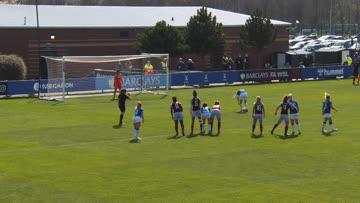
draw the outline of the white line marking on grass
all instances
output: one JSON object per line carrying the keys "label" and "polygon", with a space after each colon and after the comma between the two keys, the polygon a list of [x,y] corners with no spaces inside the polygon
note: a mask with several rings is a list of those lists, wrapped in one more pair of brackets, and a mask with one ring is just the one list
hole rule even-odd
{"label": "white line marking on grass", "polygon": [[[83,142],[67,144],[57,145],[52,146],[54,147],[71,147],[85,145],[93,144],[97,143],[101,143],[116,142],[128,141],[128,143],[131,139],[132,141],[132,137],[128,137],[130,138],[119,139],[121,138],[117,139],[105,140],[93,141]],[[168,139],[170,137],[165,137],[169,135],[157,135],[159,136],[155,136],[145,137],[146,138],[141,137],[142,141],[140,142],[143,142],[150,139],[163,137],[164,138]]]}

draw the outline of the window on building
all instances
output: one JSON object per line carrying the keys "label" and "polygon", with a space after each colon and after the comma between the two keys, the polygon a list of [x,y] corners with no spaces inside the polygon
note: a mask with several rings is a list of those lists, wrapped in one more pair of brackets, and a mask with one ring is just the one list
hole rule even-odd
{"label": "window on building", "polygon": [[129,31],[120,31],[120,38],[129,38]]}

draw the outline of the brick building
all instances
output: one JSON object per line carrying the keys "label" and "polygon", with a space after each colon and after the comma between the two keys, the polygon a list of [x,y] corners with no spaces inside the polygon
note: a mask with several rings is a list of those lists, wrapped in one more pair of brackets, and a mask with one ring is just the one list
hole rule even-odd
{"label": "brick building", "polygon": [[[111,55],[136,54],[135,45],[137,33],[154,26],[158,21],[165,20],[168,24],[180,28],[184,28],[189,20],[196,12],[201,7],[132,7],[122,6],[118,7],[102,6],[39,6],[39,29],[37,28],[36,7],[33,5],[0,5],[0,54],[16,54],[22,57],[28,67],[28,78],[35,78],[39,77],[39,50],[41,55],[61,56],[72,55]],[[242,51],[238,49],[239,33],[239,27],[244,25],[249,16],[241,14],[209,8],[209,12],[216,16],[218,21],[223,24],[226,42],[225,54],[234,58]],[[272,22],[277,28],[277,37],[273,45],[263,51],[261,55],[261,64],[268,62],[272,53],[283,52],[287,51],[288,47],[288,27],[290,24],[282,21],[272,20]],[[191,57],[198,63],[198,68],[202,68],[208,65],[205,61],[201,61],[197,55],[191,54]],[[249,51],[250,59],[250,67],[256,68],[257,64],[256,60],[257,56],[253,53]],[[177,59],[173,57],[172,64],[176,63]]]}

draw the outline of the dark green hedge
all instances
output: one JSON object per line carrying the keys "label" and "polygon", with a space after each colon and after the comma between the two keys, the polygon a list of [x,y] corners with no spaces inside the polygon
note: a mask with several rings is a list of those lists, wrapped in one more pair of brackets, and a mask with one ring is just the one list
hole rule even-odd
{"label": "dark green hedge", "polygon": [[27,69],[25,64],[22,58],[15,55],[0,55],[0,81],[3,80],[22,80],[26,79]]}

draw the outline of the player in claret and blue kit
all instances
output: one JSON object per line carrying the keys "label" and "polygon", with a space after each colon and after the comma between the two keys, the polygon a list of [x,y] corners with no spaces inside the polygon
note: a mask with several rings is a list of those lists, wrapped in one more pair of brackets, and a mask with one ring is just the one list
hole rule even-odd
{"label": "player in claret and blue kit", "polygon": [[332,131],[329,133],[337,131],[336,127],[335,129],[334,127],[332,118],[331,114],[331,110],[337,111],[337,109],[335,108],[330,100],[330,95],[326,93],[325,94],[325,102],[324,100],[322,110],[323,118],[323,122],[321,130],[321,131],[324,135],[326,133],[325,128],[327,121],[329,121],[329,124]]}
{"label": "player in claret and blue kit", "polygon": [[293,99],[293,95],[291,94],[288,95],[288,100],[290,111],[290,122],[292,126],[292,135],[296,135],[294,134],[300,135],[301,133],[300,129],[299,116],[299,107],[298,103],[294,100]]}
{"label": "player in claret and blue kit", "polygon": [[197,97],[197,93],[194,89],[193,94],[193,98],[190,103],[190,113],[192,117],[191,130],[190,136],[194,135],[193,134],[194,126],[195,119],[198,118],[200,125],[200,132],[203,132],[203,128],[201,116],[201,112],[200,110],[201,106],[201,102],[199,98]]}
{"label": "player in claret and blue kit", "polygon": [[134,126],[134,137],[133,141],[139,141],[142,139],[139,136],[139,132],[141,125],[141,123],[144,123],[144,111],[142,107],[142,103],[139,101],[138,101],[136,106],[133,120]]}
{"label": "player in claret and blue kit", "polygon": [[289,111],[289,107],[288,98],[286,95],[283,99],[282,103],[276,108],[275,115],[277,115],[279,109],[281,109],[281,113],[277,123],[274,126],[271,132],[271,134],[274,134],[275,129],[284,121],[285,123],[285,127],[284,136],[286,137],[288,136],[287,131],[288,133],[289,119],[288,113]]}
{"label": "player in claret and blue kit", "polygon": [[256,97],[256,102],[254,103],[253,110],[253,120],[252,131],[252,135],[255,136],[255,130],[257,122],[258,120],[260,124],[260,136],[264,135],[263,134],[263,120],[265,117],[265,110],[264,105],[261,100],[261,97],[259,96]]}
{"label": "player in claret and blue kit", "polygon": [[173,97],[172,100],[173,101],[170,107],[170,109],[172,120],[174,120],[175,126],[176,135],[174,136],[177,137],[178,135],[178,124],[180,121],[180,124],[182,132],[182,136],[185,136],[184,126],[183,117],[183,108],[181,103],[177,101],[177,97]]}

